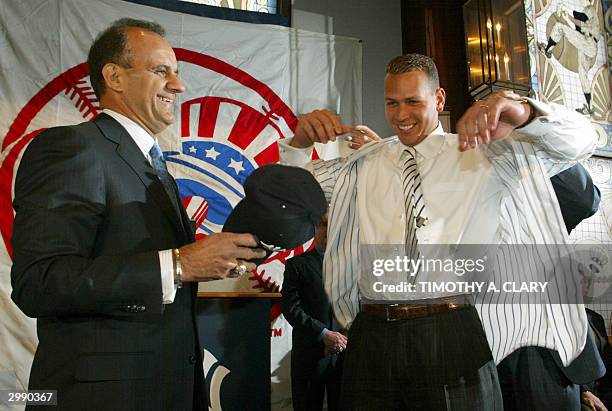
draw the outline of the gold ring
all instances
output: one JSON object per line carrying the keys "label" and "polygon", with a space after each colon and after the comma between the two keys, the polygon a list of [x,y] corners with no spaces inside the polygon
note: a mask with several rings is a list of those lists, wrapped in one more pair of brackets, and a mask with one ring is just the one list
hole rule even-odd
{"label": "gold ring", "polygon": [[479,109],[481,108],[485,108],[488,112],[489,108],[489,107],[488,105],[481,104],[479,105]]}

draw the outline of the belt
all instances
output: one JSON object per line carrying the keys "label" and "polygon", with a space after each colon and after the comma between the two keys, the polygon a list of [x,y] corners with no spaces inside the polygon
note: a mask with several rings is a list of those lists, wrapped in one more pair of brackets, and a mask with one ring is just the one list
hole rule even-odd
{"label": "belt", "polygon": [[466,308],[472,306],[471,299],[467,296],[464,295],[460,296],[456,296],[433,299],[426,304],[422,304],[422,299],[418,303],[404,304],[361,304],[361,311],[389,321],[407,320],[426,317],[437,314]]}

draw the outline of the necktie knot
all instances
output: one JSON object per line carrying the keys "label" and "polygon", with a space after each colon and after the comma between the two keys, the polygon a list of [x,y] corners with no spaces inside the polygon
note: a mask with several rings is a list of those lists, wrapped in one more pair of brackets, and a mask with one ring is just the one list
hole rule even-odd
{"label": "necktie knot", "polygon": [[149,155],[151,159],[151,164],[164,188],[168,196],[174,205],[178,209],[178,202],[175,183],[168,171],[161,149],[156,142],[151,148],[149,152]]}
{"label": "necktie knot", "polygon": [[152,162],[161,161],[165,163],[165,160],[161,149],[157,142],[156,142],[151,148],[149,152]]}
{"label": "necktie knot", "polygon": [[166,164],[162,151],[159,145],[156,143],[150,148],[149,155],[151,159],[151,164],[161,179],[169,178],[168,170]]}
{"label": "necktie knot", "polygon": [[408,160],[408,159],[416,161],[415,159],[416,157],[416,150],[412,147],[408,147],[403,150],[402,157],[404,160]]}

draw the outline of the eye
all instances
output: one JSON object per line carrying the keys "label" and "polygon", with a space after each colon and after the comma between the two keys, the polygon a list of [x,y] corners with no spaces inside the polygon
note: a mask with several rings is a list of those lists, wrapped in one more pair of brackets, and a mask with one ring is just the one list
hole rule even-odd
{"label": "eye", "polygon": [[151,70],[151,72],[158,76],[162,78],[166,78],[168,75],[168,69],[164,67],[156,67]]}
{"label": "eye", "polygon": [[390,107],[398,105],[397,104],[397,102],[393,101],[388,101],[387,100],[386,105]]}

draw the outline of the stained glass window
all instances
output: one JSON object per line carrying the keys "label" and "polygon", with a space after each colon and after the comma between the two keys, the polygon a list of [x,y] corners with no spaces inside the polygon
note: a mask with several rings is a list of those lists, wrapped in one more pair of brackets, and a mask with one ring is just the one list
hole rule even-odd
{"label": "stained glass window", "polygon": [[181,0],[184,1],[212,6],[229,8],[232,9],[238,9],[248,11],[276,14],[277,12],[277,0]]}

